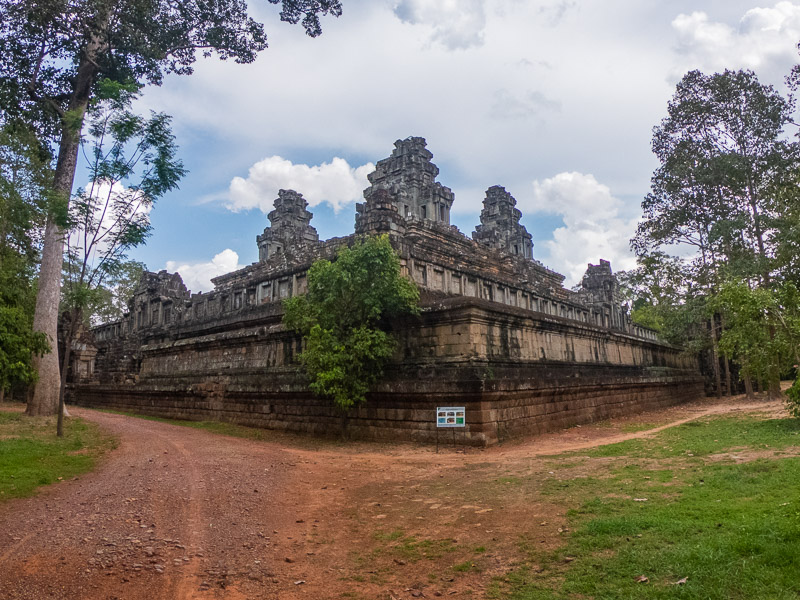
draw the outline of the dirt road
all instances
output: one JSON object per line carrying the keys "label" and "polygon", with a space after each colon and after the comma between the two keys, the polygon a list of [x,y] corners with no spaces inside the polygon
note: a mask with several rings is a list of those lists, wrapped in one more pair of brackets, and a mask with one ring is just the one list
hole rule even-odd
{"label": "dirt road", "polygon": [[[96,422],[119,438],[120,443],[95,472],[45,489],[37,497],[0,504],[0,599],[133,599],[278,598],[282,600],[336,598],[482,597],[488,581],[521,559],[518,541],[521,529],[532,528],[538,543],[550,548],[560,544],[566,523],[564,509],[540,499],[484,492],[506,472],[547,473],[547,459],[541,456],[644,436],[649,432],[623,433],[623,425],[632,419],[658,425],[658,430],[710,414],[754,410],[781,411],[780,404],[738,400],[709,400],[618,421],[577,428],[487,450],[434,453],[431,448],[353,444],[313,450],[298,444],[242,440],[162,423],[80,409],[73,413]],[[489,548],[480,572],[470,570],[468,560],[476,546]],[[462,576],[452,577],[453,565],[464,565]],[[395,553],[384,552],[390,540]]]}
{"label": "dirt road", "polygon": [[136,599],[212,597],[222,589],[229,598],[244,597],[255,587],[264,592],[258,597],[277,597],[277,588],[285,577],[284,555],[291,553],[302,535],[302,525],[295,523],[297,499],[285,493],[290,475],[298,470],[297,458],[273,445],[231,438],[123,416],[75,409],[74,414],[88,417],[119,437],[120,444],[94,473],[51,487],[32,499],[11,502],[0,508],[0,598],[107,598]]}

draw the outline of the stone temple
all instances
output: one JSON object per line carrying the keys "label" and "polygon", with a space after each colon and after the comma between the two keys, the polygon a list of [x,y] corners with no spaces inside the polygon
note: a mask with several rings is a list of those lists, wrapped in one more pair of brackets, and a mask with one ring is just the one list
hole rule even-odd
{"label": "stone temple", "polygon": [[449,223],[454,193],[436,180],[439,172],[422,137],[397,140],[391,156],[378,162],[356,213],[354,235],[321,241],[301,191],[280,190],[264,232],[256,237],[260,261],[212,280],[216,288],[210,293],[189,293],[177,273],[145,273],[123,319],[93,329],[94,343],[83,343],[75,357],[70,395],[77,404],[128,410],[168,417],[223,420],[260,427],[317,433],[339,432],[341,418],[328,400],[312,395],[296,360],[302,340],[282,326],[282,300],[305,291],[307,270],[317,258],[334,259],[337,249],[364,235],[387,234],[400,257],[403,272],[421,288],[422,315],[391,324],[400,344],[385,376],[370,394],[367,403],[350,414],[348,429],[361,438],[430,441],[436,439],[435,412],[436,406],[466,406],[466,427],[459,438],[472,445],[488,445],[508,437],[545,431],[692,399],[704,392],[696,361],[658,339],[653,331],[633,324],[620,300],[616,279],[607,260],[589,266],[577,292],[563,288],[564,277],[534,260],[532,236],[521,223],[514,197],[501,185],[488,188],[478,224],[470,239]]}

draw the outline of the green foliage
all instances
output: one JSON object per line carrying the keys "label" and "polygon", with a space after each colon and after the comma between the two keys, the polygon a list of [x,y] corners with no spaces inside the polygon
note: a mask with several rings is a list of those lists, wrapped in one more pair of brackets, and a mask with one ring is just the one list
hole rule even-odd
{"label": "green foliage", "polygon": [[38,487],[72,477],[91,470],[99,457],[115,443],[95,425],[79,419],[69,419],[64,437],[52,437],[52,420],[40,418],[26,418],[20,413],[0,412],[0,471],[0,502],[34,494]]}
{"label": "green foliage", "polygon": [[[792,121],[795,99],[782,97],[773,87],[761,84],[753,72],[728,70],[711,75],[692,70],[680,81],[668,106],[668,115],[654,131],[653,150],[661,163],[652,178],[652,190],[642,204],[644,216],[631,243],[641,262],[633,277],[634,300],[632,315],[635,320],[658,329],[670,341],[695,349],[711,348],[740,363],[740,375],[770,381],[770,390],[776,390],[778,376],[792,351],[794,332],[781,296],[790,292],[775,281],[800,281],[799,239],[793,227],[800,222],[797,175],[800,171],[800,145],[787,139],[784,130]],[[663,250],[682,253],[687,258],[668,257]]]}
{"label": "green foliage", "polygon": [[774,376],[774,371],[785,372],[791,364],[800,362],[800,293],[794,283],[786,282],[770,287],[752,287],[741,281],[728,281],[723,284],[720,289],[709,301],[708,310],[721,315],[725,325],[719,341],[720,350],[727,356],[736,360],[742,367],[742,375],[754,377],[763,382]]}
{"label": "green foliage", "polygon": [[138,285],[142,275],[147,269],[146,264],[136,261],[121,261],[116,269],[108,274],[103,283],[98,289],[98,293],[93,304],[89,305],[87,317],[92,321],[105,323],[121,319],[125,312],[129,311],[128,303],[133,296],[134,291]]}
{"label": "green foliage", "polygon": [[[0,114],[4,117],[19,117],[36,126],[42,136],[56,140],[63,124],[77,132],[81,130],[82,109],[74,110],[77,96],[107,99],[116,92],[146,83],[159,85],[167,73],[190,74],[198,57],[212,55],[242,63],[250,63],[268,45],[263,25],[248,15],[247,3],[236,0],[221,0],[209,3],[202,0],[184,0],[179,3],[163,0],[143,2],[128,0],[117,3],[81,1],[67,3],[50,0],[1,0],[0,5]],[[282,6],[281,19],[293,23],[300,22],[311,37],[321,34],[319,17],[326,14],[341,15],[340,0],[267,0]]]}
{"label": "green foliage", "polygon": [[[41,355],[49,351],[50,347],[44,334],[32,332],[32,313],[31,309],[33,296],[30,290],[25,290],[26,302],[19,303],[7,302],[5,298],[0,297],[0,391],[8,390],[17,383],[25,384],[35,382],[35,372],[32,367],[31,360],[34,355]],[[0,274],[0,290],[4,284],[4,277]]]}
{"label": "green foliage", "polygon": [[712,344],[705,326],[707,297],[693,285],[693,270],[680,259],[658,251],[637,257],[637,268],[617,275],[622,294],[631,304],[631,317],[634,322],[658,331],[662,339],[683,348],[691,354],[707,348]]}
{"label": "green foliage", "polygon": [[796,379],[791,387],[786,390],[786,394],[787,400],[786,399],[787,408],[793,417],[800,419],[800,383],[798,383],[800,379]]}
{"label": "green foliage", "polygon": [[382,374],[384,365],[391,356],[395,346],[392,336],[380,327],[386,320],[406,314],[418,314],[419,292],[413,283],[402,277],[399,260],[385,235],[356,243],[353,248],[341,248],[335,261],[320,260],[314,263],[308,273],[308,293],[285,301],[284,325],[304,336],[305,348],[300,358],[310,379],[310,387],[316,394],[331,398],[336,406],[343,411],[363,402],[368,389]]}
{"label": "green foliage", "polygon": [[763,276],[773,268],[769,232],[775,229],[780,211],[774,200],[778,190],[793,187],[798,160],[797,146],[782,139],[784,127],[790,122],[794,103],[783,98],[774,88],[760,83],[754,73],[747,71],[727,71],[707,76],[698,71],[690,71],[679,83],[668,107],[668,115],[654,131],[653,150],[661,164],[652,177],[652,191],[642,203],[644,215],[632,244],[639,255],[678,243],[696,248],[699,283],[705,287],[714,284],[715,271],[723,261],[729,270],[743,276]]}
{"label": "green foliage", "polygon": [[157,199],[177,186],[185,171],[180,160],[176,158],[177,149],[170,127],[170,119],[166,115],[153,113],[147,118],[130,111],[130,104],[136,96],[136,89],[129,87],[120,88],[110,82],[106,91],[112,98],[94,105],[90,111],[88,133],[83,142],[85,154],[91,158],[89,169],[89,188],[78,190],[70,205],[67,244],[67,259],[62,290],[62,308],[81,312],[86,319],[118,318],[126,308],[118,296],[136,286],[144,265],[126,260],[129,250],[144,243],[150,232],[149,212]]}
{"label": "green foliage", "polygon": [[48,157],[29,130],[18,124],[10,124],[0,130],[0,393],[18,384],[29,384],[36,378],[31,363],[33,356],[49,351],[49,347],[45,335],[32,332],[33,308],[35,297],[35,267],[38,257],[39,233],[47,201],[45,181],[50,174],[46,166]]}

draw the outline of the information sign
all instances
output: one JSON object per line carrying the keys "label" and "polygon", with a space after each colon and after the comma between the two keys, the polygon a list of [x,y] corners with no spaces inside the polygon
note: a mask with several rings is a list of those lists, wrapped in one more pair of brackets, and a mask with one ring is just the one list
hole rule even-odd
{"label": "information sign", "polygon": [[440,428],[465,427],[465,407],[437,407],[436,412],[436,425]]}

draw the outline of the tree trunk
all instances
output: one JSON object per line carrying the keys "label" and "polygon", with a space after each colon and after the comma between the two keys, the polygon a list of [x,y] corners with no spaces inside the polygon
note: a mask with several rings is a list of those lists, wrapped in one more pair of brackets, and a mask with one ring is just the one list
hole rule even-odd
{"label": "tree trunk", "polygon": [[[781,399],[782,395],[780,388],[780,368],[777,356],[773,355],[768,371],[769,380],[768,383],[768,399],[773,400]],[[776,333],[774,325],[769,325],[769,332],[770,340],[772,341],[776,338]]]}
{"label": "tree trunk", "polygon": [[[45,231],[44,244],[39,277],[39,285],[34,316],[33,330],[46,333],[52,350],[41,356],[34,356],[33,364],[38,373],[38,380],[33,386],[27,405],[27,414],[33,416],[55,414],[58,405],[59,383],[58,345],[57,338],[61,275],[63,256],[63,235],[60,228],[54,223],[52,219],[48,219]],[[77,158],[77,144],[74,145]]]}
{"label": "tree trunk", "polygon": [[745,374],[744,378],[744,382],[746,394],[748,400],[754,400],[755,396],[752,379],[749,374]]}
{"label": "tree trunk", "polygon": [[722,398],[722,385],[717,342],[717,336],[715,322],[713,316],[710,323],[712,342],[712,358],[715,381],[716,394],[717,398]]}
{"label": "tree trunk", "polygon": [[733,392],[731,371],[730,366],[730,362],[726,356],[723,360],[726,382],[726,396],[730,396],[734,395]]}
{"label": "tree trunk", "polygon": [[5,388],[1,387],[0,388],[0,404],[2,404],[4,400],[5,390]]}
{"label": "tree trunk", "polygon": [[775,367],[770,367],[770,379],[768,385],[768,399],[772,400],[776,400],[781,399],[782,395],[780,387],[780,375]]}
{"label": "tree trunk", "polygon": [[[27,415],[53,415],[58,411],[60,382],[57,346],[57,333],[63,258],[64,233],[51,214],[46,224],[33,326],[34,331],[46,333],[54,350],[41,357],[34,357],[33,363],[38,373],[38,380],[28,401]],[[90,40],[81,58],[68,108],[68,118],[62,118],[60,145],[53,183],[53,192],[60,201],[68,203],[72,192],[80,142],[80,135],[84,117],[98,70],[96,58],[104,49],[104,33],[108,26],[108,15],[103,19],[98,17],[98,22],[105,23]]]}
{"label": "tree trunk", "polygon": [[76,328],[76,320],[78,316],[78,311],[73,310],[70,314],[70,322],[65,333],[63,362],[62,360],[58,403],[57,424],[57,437],[63,437],[63,421],[65,414],[64,400],[65,396],[66,383],[71,355],[71,348]]}

